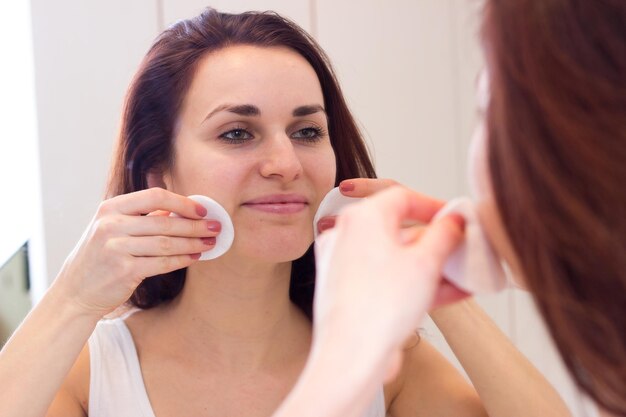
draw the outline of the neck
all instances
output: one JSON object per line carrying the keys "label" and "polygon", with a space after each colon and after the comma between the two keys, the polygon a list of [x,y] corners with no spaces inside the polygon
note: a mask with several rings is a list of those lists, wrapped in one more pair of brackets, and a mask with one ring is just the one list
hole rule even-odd
{"label": "neck", "polygon": [[219,365],[250,370],[280,362],[287,355],[307,349],[310,343],[310,324],[305,316],[289,299],[291,262],[271,265],[247,265],[224,261],[198,262],[188,269],[185,285],[180,295],[163,311],[164,319],[176,334],[175,338],[187,352],[195,351]]}

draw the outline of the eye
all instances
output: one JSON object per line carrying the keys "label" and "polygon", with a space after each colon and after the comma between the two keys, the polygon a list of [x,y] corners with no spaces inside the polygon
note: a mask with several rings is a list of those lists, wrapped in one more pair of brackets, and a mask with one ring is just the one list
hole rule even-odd
{"label": "eye", "polygon": [[239,143],[253,138],[252,134],[246,130],[241,128],[237,128],[224,132],[218,137],[230,143]]}
{"label": "eye", "polygon": [[326,133],[322,128],[316,127],[307,127],[297,131],[292,134],[292,138],[310,142],[319,141]]}

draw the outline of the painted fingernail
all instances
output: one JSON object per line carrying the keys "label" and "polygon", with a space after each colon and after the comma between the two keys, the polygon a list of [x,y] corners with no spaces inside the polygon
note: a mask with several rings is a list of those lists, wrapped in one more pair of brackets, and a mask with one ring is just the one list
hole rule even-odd
{"label": "painted fingernail", "polygon": [[207,210],[204,206],[196,204],[196,212],[198,215],[203,217],[207,215]]}
{"label": "painted fingernail", "polygon": [[350,181],[344,181],[340,183],[339,187],[342,192],[349,192],[354,191],[355,187],[355,186],[354,182]]}
{"label": "painted fingernail", "polygon": [[197,260],[201,257],[201,253],[195,253],[197,254],[193,254],[189,255],[191,259]]}
{"label": "painted fingernail", "polygon": [[220,232],[221,230],[221,223],[217,221],[210,221],[208,222],[207,223],[207,228],[209,231],[216,232]]}
{"label": "painted fingernail", "polygon": [[320,219],[317,224],[318,229],[318,233],[322,233],[322,232],[332,228],[335,226],[335,218],[333,217],[326,217],[321,219]]}
{"label": "painted fingernail", "polygon": [[457,214],[450,214],[448,217],[458,225],[461,230],[464,230],[465,226],[465,220],[461,215]]}
{"label": "painted fingernail", "polygon": [[216,238],[214,237],[208,237],[206,238],[201,238],[202,242],[206,245],[212,246],[215,245],[216,241]]}

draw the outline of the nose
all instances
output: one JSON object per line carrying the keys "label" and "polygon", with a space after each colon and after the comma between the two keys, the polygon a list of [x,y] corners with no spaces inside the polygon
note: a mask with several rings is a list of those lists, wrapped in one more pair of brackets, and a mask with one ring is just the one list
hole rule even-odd
{"label": "nose", "polygon": [[301,161],[292,141],[285,133],[273,135],[271,138],[267,138],[263,151],[263,156],[260,168],[260,172],[263,177],[270,178],[278,178],[286,182],[295,180],[301,176],[303,169]]}

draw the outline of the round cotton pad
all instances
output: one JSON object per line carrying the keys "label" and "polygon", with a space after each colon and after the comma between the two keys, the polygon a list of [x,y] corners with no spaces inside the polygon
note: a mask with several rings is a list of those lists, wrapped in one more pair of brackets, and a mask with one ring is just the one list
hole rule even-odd
{"label": "round cotton pad", "polygon": [[[221,224],[221,231],[216,238],[216,243],[214,248],[201,253],[199,260],[204,261],[214,259],[222,255],[230,249],[234,239],[234,227],[230,217],[226,210],[218,203],[214,200],[208,197],[200,195],[190,195],[189,198],[204,206],[207,211],[207,215],[203,218],[213,220],[218,220]],[[177,216],[176,214],[172,213],[172,215]]]}
{"label": "round cotton pad", "polygon": [[314,230],[314,235],[317,239],[318,233],[317,224],[320,219],[327,216],[336,216],[346,206],[362,200],[362,198],[347,197],[341,193],[340,189],[337,187],[331,190],[324,198],[320,204],[314,218],[313,224]]}
{"label": "round cotton pad", "polygon": [[465,221],[465,239],[452,254],[448,259],[443,270],[445,276],[458,287],[472,294],[494,293],[507,288],[506,276],[499,259],[495,253],[480,224],[476,210],[470,198],[459,198],[451,201],[435,215],[435,220],[453,212],[463,217]]}

